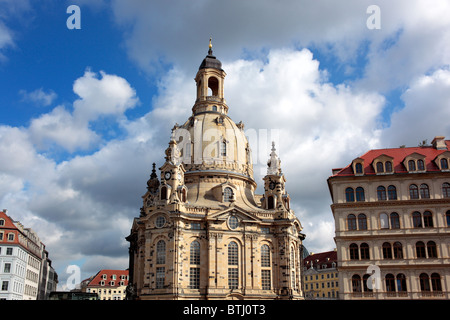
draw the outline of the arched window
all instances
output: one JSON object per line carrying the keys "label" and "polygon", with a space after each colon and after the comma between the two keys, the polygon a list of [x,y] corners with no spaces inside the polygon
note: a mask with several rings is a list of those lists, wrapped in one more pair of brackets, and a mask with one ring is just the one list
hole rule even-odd
{"label": "arched window", "polygon": [[419,240],[416,244],[416,254],[417,258],[426,258],[425,246],[424,242],[420,241]]}
{"label": "arched window", "polygon": [[192,242],[190,246],[190,264],[192,264],[196,265],[200,264],[200,243],[196,240]]}
{"label": "arched window", "polygon": [[398,213],[394,212],[390,214],[390,223],[391,229],[399,229],[400,227],[400,222]]}
{"label": "arched window", "polygon": [[274,197],[272,196],[268,196],[267,200],[268,204],[268,209],[271,210],[269,209],[274,209],[275,205],[274,204]]}
{"label": "arched window", "polygon": [[236,242],[235,241],[231,241],[228,246],[228,265],[238,265],[238,246]]}
{"label": "arched window", "polygon": [[397,196],[396,187],[392,185],[388,186],[388,199],[391,200],[397,200]]}
{"label": "arched window", "polygon": [[404,274],[400,273],[401,274],[398,274],[396,278],[397,280],[397,291],[400,292],[405,292],[407,291],[406,276]]}
{"label": "arched window", "polygon": [[395,292],[395,278],[393,274],[388,274],[385,276],[386,292]]}
{"label": "arched window", "polygon": [[261,246],[261,267],[270,267],[270,249],[268,245],[265,244]]}
{"label": "arched window", "polygon": [[410,199],[419,199],[419,196],[418,189],[417,185],[413,184],[412,185],[411,184],[409,188],[410,194]]}
{"label": "arched window", "polygon": [[425,228],[430,227],[430,228],[433,227],[433,220],[432,213],[429,211],[425,211],[423,215],[424,225]]}
{"label": "arched window", "polygon": [[437,250],[436,243],[433,241],[428,241],[427,244],[427,248],[428,258],[437,258]]}
{"label": "arched window", "polygon": [[361,230],[367,230],[367,220],[366,215],[361,213],[361,214],[358,215],[358,229]]}
{"label": "arched window", "polygon": [[356,216],[353,214],[349,214],[347,218],[348,230],[355,230],[357,229],[356,222]]}
{"label": "arched window", "polygon": [[162,188],[161,186],[161,200],[166,200],[167,198],[167,187],[163,186]]}
{"label": "arched window", "polygon": [[442,290],[441,282],[441,278],[439,274],[437,273],[433,273],[432,275],[431,273],[431,278],[432,290],[435,292],[441,292]]}
{"label": "arched window", "polygon": [[165,264],[166,262],[166,244],[164,240],[161,240],[157,242],[156,251],[156,264]]}
{"label": "arched window", "polygon": [[224,200],[224,202],[231,202],[231,201],[233,198],[233,191],[230,187],[226,187],[224,190],[223,194]]}
{"label": "arched window", "polygon": [[372,292],[373,290],[368,288],[367,283],[367,282],[370,277],[370,275],[369,274],[365,274],[364,276],[363,274],[363,288],[364,292]]}
{"label": "arched window", "polygon": [[349,246],[350,258],[352,260],[359,260],[359,254],[358,245],[354,243],[353,243]]}
{"label": "arched window", "polygon": [[356,163],[355,166],[355,170],[356,172],[354,173],[361,174],[363,173],[362,167],[362,164],[360,163]]}
{"label": "arched window", "polygon": [[231,289],[236,289],[238,288],[239,280],[238,255],[239,257],[238,250],[238,246],[236,242],[232,241],[231,241],[228,246],[228,288]]}
{"label": "arched window", "polygon": [[261,246],[261,285],[263,290],[270,290],[271,286],[271,276],[270,249],[268,245],[265,244]]}
{"label": "arched window", "polygon": [[367,243],[363,243],[360,245],[361,259],[364,260],[368,260],[370,259],[369,246]]}
{"label": "arched window", "polygon": [[378,186],[377,189],[377,196],[378,200],[382,201],[385,200],[386,200],[386,188],[383,186]]}
{"label": "arched window", "polygon": [[181,191],[181,200],[182,202],[186,202],[187,198],[186,193],[186,189],[183,188]]}
{"label": "arched window", "polygon": [[376,167],[378,173],[380,173],[384,172],[383,163],[381,162],[377,162]]}
{"label": "arched window", "polygon": [[403,259],[403,257],[402,244],[399,242],[395,242],[393,246],[393,251],[394,255],[393,255],[395,259]]}
{"label": "arched window", "polygon": [[412,213],[413,223],[413,227],[416,228],[422,228],[422,220],[421,213],[417,211],[416,211]]}
{"label": "arched window", "polygon": [[220,144],[220,155],[222,156],[226,156],[227,154],[227,145],[226,141],[222,141]]}
{"label": "arched window", "polygon": [[421,273],[419,277],[420,283],[420,288],[422,292],[429,292],[430,290],[429,276],[425,273]]}
{"label": "arched window", "polygon": [[357,274],[356,274],[352,276],[352,291],[356,293],[358,293],[362,292],[361,289],[361,277]]}
{"label": "arched window", "polygon": [[392,162],[390,161],[386,161],[385,164],[385,171],[388,172],[392,172]]}
{"label": "arched window", "polygon": [[345,192],[346,198],[346,202],[353,202],[355,201],[354,196],[354,192],[353,188],[349,187],[347,188],[346,188]]}
{"label": "arched window", "polygon": [[383,259],[392,259],[392,255],[391,244],[387,242],[384,242],[382,246],[383,255]]}
{"label": "arched window", "polygon": [[365,201],[364,189],[361,187],[357,187],[356,190],[355,194],[356,196],[356,201]]}
{"label": "arched window", "polygon": [[440,161],[441,166],[441,170],[445,170],[449,168],[448,164],[448,160],[446,158],[442,158]]}
{"label": "arched window", "polygon": [[389,228],[389,224],[388,215],[385,213],[381,213],[380,216],[380,228],[383,229],[387,229]]}
{"label": "arched window", "polygon": [[408,171],[416,171],[415,161],[413,160],[409,160],[408,163]]}
{"label": "arched window", "polygon": [[430,198],[429,188],[427,184],[421,184],[420,187],[420,196],[422,199],[426,198]]}
{"label": "arched window", "polygon": [[417,161],[417,169],[421,171],[425,170],[425,168],[424,161],[420,159]]}
{"label": "arched window", "polygon": [[218,96],[219,84],[219,80],[215,77],[210,77],[208,80],[208,88],[211,90],[210,95],[214,96]]}
{"label": "arched window", "polygon": [[213,106],[212,107],[212,111],[215,111],[216,113],[217,109],[217,106],[215,105]]}
{"label": "arched window", "polygon": [[443,197],[444,196],[446,198],[450,198],[450,183],[446,183],[448,182],[442,184]]}

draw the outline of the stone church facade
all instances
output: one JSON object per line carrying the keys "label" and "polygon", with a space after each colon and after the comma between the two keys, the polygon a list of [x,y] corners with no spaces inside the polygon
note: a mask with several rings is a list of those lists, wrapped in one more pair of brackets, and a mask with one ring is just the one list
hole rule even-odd
{"label": "stone church facade", "polygon": [[143,200],[140,216],[134,219],[128,240],[130,253],[128,299],[303,299],[301,282],[303,226],[290,208],[290,198],[285,188],[286,179],[281,170],[280,161],[273,144],[268,163],[267,174],[264,178],[264,195],[255,195],[257,185],[253,178],[253,167],[250,147],[244,132],[243,122],[237,124],[228,117],[228,108],[224,95],[224,82],[226,74],[220,61],[212,54],[211,42],[208,54],[202,62],[195,78],[197,93],[191,116],[183,125],[174,125],[168,147],[165,152],[165,162],[159,169],[159,178],[154,164]]}

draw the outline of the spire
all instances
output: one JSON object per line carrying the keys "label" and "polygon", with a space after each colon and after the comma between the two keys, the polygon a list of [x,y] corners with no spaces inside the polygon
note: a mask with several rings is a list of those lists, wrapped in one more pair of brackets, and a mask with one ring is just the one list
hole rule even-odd
{"label": "spire", "polygon": [[209,46],[208,55],[212,56],[212,37],[210,37],[209,42]]}
{"label": "spire", "polygon": [[272,142],[272,147],[270,157],[267,164],[268,166],[267,171],[267,175],[281,175],[281,161],[276,153],[275,144],[275,142]]}

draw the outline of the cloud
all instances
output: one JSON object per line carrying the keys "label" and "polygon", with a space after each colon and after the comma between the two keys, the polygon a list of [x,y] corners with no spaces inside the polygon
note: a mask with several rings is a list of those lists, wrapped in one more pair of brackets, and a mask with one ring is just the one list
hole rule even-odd
{"label": "cloud", "polygon": [[392,114],[390,127],[383,131],[382,139],[386,147],[397,147],[401,145],[412,146],[416,146],[424,140],[427,140],[430,144],[432,139],[436,136],[442,135],[448,138],[450,137],[450,126],[448,120],[450,117],[450,69],[439,69],[429,75],[423,75],[412,80],[411,84],[407,90],[400,96],[405,105],[398,109]]}
{"label": "cloud", "polygon": [[51,90],[47,93],[42,88],[35,90],[31,92],[27,92],[26,90],[20,90],[19,93],[22,97],[22,101],[25,101],[34,103],[37,105],[48,106],[52,104],[53,102],[57,97],[56,93]]}
{"label": "cloud", "polygon": [[123,117],[125,111],[135,107],[139,101],[134,90],[125,79],[115,75],[109,75],[101,70],[100,75],[88,70],[79,78],[74,82],[73,90],[79,97],[73,104],[73,112],[68,111],[64,106],[57,106],[52,111],[32,120],[29,129],[33,141],[42,151],[51,148],[55,145],[72,153],[78,150],[87,150],[98,144],[101,140],[101,132],[95,132],[92,128],[92,124],[99,120],[104,121],[109,117],[115,119]]}

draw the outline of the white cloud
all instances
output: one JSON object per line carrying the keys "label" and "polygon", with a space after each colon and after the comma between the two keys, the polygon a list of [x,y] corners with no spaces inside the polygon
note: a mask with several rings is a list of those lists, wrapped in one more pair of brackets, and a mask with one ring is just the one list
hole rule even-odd
{"label": "white cloud", "polygon": [[22,95],[22,100],[32,102],[38,105],[47,106],[51,105],[53,102],[57,97],[56,93],[51,90],[47,93],[41,88],[35,90],[31,92],[27,92],[26,90],[20,90],[18,94]]}
{"label": "white cloud", "polygon": [[392,114],[390,127],[383,131],[382,139],[384,142],[385,147],[397,147],[401,145],[416,146],[424,140],[427,140],[429,144],[433,138],[440,135],[450,138],[450,125],[448,119],[450,119],[450,69],[439,69],[429,75],[423,75],[414,79],[408,89],[403,93],[402,98],[404,105],[402,109],[398,110]]}
{"label": "white cloud", "polygon": [[102,71],[100,73],[100,79],[96,73],[87,70],[84,75],[76,80],[73,86],[73,90],[79,97],[73,104],[73,113],[69,112],[64,106],[57,106],[50,112],[42,115],[38,118],[32,120],[29,129],[33,142],[41,149],[45,150],[51,148],[56,145],[70,152],[74,152],[78,150],[87,150],[98,144],[101,140],[101,135],[90,128],[90,124],[105,117],[112,117],[116,119],[120,119],[126,110],[135,107],[138,102],[135,91],[124,78],[114,75],[109,75]]}

